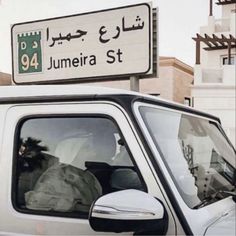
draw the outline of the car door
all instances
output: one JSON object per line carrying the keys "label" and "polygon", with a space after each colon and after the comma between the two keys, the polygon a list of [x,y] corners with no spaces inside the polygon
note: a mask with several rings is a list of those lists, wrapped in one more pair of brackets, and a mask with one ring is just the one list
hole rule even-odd
{"label": "car door", "polygon": [[[99,233],[92,230],[88,221],[89,209],[94,200],[105,194],[125,189],[136,189],[147,192],[163,201],[167,207],[166,196],[162,194],[148,161],[147,156],[137,135],[133,129],[131,122],[121,107],[107,102],[85,102],[81,103],[67,103],[16,105],[11,107],[7,112],[5,129],[3,135],[2,167],[5,174],[1,173],[0,177],[5,179],[2,185],[3,192],[1,204],[0,230],[7,233],[62,235],[96,235]],[[168,234],[173,234],[177,231],[171,211],[168,207],[169,221]]]}

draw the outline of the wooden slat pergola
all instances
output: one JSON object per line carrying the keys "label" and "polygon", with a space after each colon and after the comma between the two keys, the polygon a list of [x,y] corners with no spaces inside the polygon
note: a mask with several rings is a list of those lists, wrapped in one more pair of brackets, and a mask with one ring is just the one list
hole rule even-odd
{"label": "wooden slat pergola", "polygon": [[236,4],[236,0],[217,0],[219,1],[215,4],[219,5],[223,5],[232,4]]}
{"label": "wooden slat pergola", "polygon": [[211,36],[204,34],[204,36],[197,34],[197,37],[192,38],[196,43],[196,64],[200,64],[200,43],[202,42],[208,46],[204,48],[204,49],[209,51],[223,49],[228,49],[228,64],[231,64],[231,50],[232,48],[236,48],[236,38],[232,35],[230,34],[228,37],[222,34],[221,33],[221,37],[219,37],[214,34]]}
{"label": "wooden slat pergola", "polygon": [[[236,4],[236,0],[217,0],[216,4],[219,5],[225,5],[232,4]],[[213,0],[209,0],[209,16],[212,16],[213,14]]]}

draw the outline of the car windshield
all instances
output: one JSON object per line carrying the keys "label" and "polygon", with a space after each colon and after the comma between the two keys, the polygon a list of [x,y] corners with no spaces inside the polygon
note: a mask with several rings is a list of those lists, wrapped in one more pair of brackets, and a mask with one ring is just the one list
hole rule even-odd
{"label": "car windshield", "polygon": [[235,194],[235,150],[229,143],[225,137],[219,124],[211,120],[175,111],[167,110],[149,106],[140,106],[139,111],[144,122],[158,150],[161,155],[180,194],[187,205],[191,208],[199,208],[222,199],[231,195]]}

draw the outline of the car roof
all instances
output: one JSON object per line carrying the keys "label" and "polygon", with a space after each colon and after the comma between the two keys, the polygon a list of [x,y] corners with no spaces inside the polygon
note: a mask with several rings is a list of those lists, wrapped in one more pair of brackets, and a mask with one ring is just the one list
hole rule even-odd
{"label": "car roof", "polygon": [[119,96],[130,96],[137,99],[138,98],[147,101],[158,102],[165,106],[201,115],[206,116],[212,119],[219,121],[217,117],[207,114],[185,105],[171,101],[166,100],[159,97],[131,91],[127,90],[110,88],[106,87],[92,86],[73,84],[67,84],[65,85],[18,85],[4,86],[0,86],[0,104],[12,103],[37,102],[49,100],[54,102],[54,99],[58,101],[63,101],[63,99],[70,99],[70,100],[89,97],[94,99],[99,97],[105,99],[113,98]]}
{"label": "car roof", "polygon": [[91,86],[87,86],[74,84],[70,84],[68,85],[20,85],[4,86],[0,86],[0,98],[15,97],[22,97],[47,96],[51,96],[56,95],[54,96],[63,95],[93,95],[98,94],[96,95],[123,94],[128,94],[132,93],[132,92],[124,90],[108,88],[104,87]]}
{"label": "car roof", "polygon": [[122,89],[118,89],[106,87],[92,86],[73,84],[68,84],[66,85],[20,85],[4,86],[0,86],[0,103],[2,99],[3,101],[17,99],[21,100],[24,99],[28,99],[36,97],[55,96],[55,97],[62,96],[64,97],[69,96],[97,96],[101,95],[105,96],[120,95],[131,95],[161,101],[163,101],[178,105],[182,105],[181,104],[166,100],[159,97],[154,96],[141,93]]}

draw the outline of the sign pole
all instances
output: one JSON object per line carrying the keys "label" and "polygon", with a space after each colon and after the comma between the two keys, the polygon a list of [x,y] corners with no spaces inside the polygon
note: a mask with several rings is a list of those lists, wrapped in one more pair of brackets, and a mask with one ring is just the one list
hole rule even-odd
{"label": "sign pole", "polygon": [[136,76],[131,76],[130,79],[130,90],[133,91],[139,92],[139,78]]}

